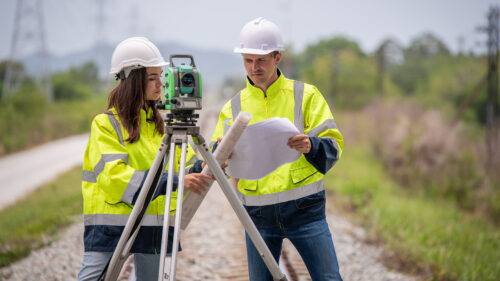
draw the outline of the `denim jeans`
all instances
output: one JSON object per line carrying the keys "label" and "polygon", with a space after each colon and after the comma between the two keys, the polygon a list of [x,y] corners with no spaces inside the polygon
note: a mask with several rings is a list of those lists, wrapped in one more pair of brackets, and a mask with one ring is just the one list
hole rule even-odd
{"label": "denim jeans", "polygon": [[[102,272],[102,271],[110,259],[113,253],[111,252],[84,252],[82,264],[82,267],[78,275],[78,281],[94,281],[98,279]],[[136,281],[142,281],[157,280],[158,276],[160,256],[159,254],[140,254],[136,253],[134,256],[134,260]]]}
{"label": "denim jeans", "polygon": [[[278,261],[281,252],[283,239],[288,238],[295,247],[301,256],[306,266],[313,281],[342,281],[339,270],[338,263],[331,235],[326,220],[323,219],[292,228],[263,228],[259,229],[260,234],[267,245],[276,261]],[[246,233],[246,240],[248,263],[250,281],[273,281],[273,278],[255,247]]]}

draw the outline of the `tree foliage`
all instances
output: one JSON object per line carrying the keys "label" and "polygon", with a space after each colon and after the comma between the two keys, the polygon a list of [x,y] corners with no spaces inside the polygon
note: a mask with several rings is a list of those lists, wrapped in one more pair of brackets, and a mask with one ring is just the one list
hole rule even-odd
{"label": "tree foliage", "polygon": [[53,84],[54,96],[56,100],[86,99],[93,94],[94,88],[98,81],[98,67],[92,62],[88,62],[78,67],[74,67],[64,72],[53,75]]}
{"label": "tree foliage", "polygon": [[[23,71],[24,78],[18,91],[12,96],[4,97],[0,103],[0,120],[8,120],[8,122],[0,122],[0,155],[2,155],[16,151],[54,139],[88,131],[91,118],[97,113],[102,110],[105,104],[105,96],[94,95],[94,88],[98,80],[97,75],[97,67],[91,62],[53,75],[52,80],[54,92],[56,99],[54,103],[47,102],[46,97],[40,90],[36,80],[31,77],[25,72],[22,63],[15,63],[16,70]],[[0,62],[0,82],[3,82],[8,62]]]}
{"label": "tree foliage", "polygon": [[27,73],[24,66],[21,62],[15,61],[10,61],[6,60],[0,62],[0,99],[4,98],[3,88],[5,79],[7,74],[7,69],[10,65],[12,71],[16,73],[23,78],[21,82],[21,88],[27,89],[32,88],[35,86],[35,82],[33,78]]}
{"label": "tree foliage", "polygon": [[[316,85],[321,92],[333,103],[344,108],[357,108],[367,104],[374,99],[380,97],[409,97],[431,107],[437,107],[446,109],[450,115],[455,116],[460,108],[482,81],[486,73],[486,58],[462,54],[454,55],[439,37],[430,33],[424,33],[411,40],[408,46],[401,45],[396,39],[390,38],[384,39],[373,54],[366,54],[362,51],[357,42],[344,37],[335,37],[323,40],[306,48],[302,53],[296,54],[292,60],[294,73],[297,73],[297,79]],[[484,122],[485,118],[484,107],[486,96],[485,87],[479,87],[480,94],[472,103],[464,116],[467,120]]]}
{"label": "tree foliage", "polygon": [[425,33],[412,40],[409,46],[406,50],[405,55],[407,59],[421,59],[430,58],[439,55],[450,55],[449,49],[441,39],[431,33]]}
{"label": "tree foliage", "polygon": [[355,108],[363,105],[375,97],[376,80],[377,70],[374,58],[363,53],[356,42],[343,37],[335,37],[331,39],[320,41],[317,45],[309,46],[303,53],[298,55],[294,60],[301,67],[294,67],[299,69],[299,79],[313,84],[336,106]]}

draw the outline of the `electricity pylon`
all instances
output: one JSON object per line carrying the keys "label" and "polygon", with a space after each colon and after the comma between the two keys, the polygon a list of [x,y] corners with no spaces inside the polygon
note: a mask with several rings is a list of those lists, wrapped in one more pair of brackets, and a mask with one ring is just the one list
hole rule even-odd
{"label": "electricity pylon", "polygon": [[2,98],[4,99],[15,95],[21,86],[26,77],[23,69],[18,67],[15,62],[21,61],[21,56],[26,55],[29,51],[40,55],[42,67],[42,83],[40,83],[41,91],[46,94],[48,101],[54,101],[50,74],[49,61],[46,43],[45,24],[43,14],[43,9],[42,0],[18,0],[17,2],[14,21],[14,25],[11,42],[9,59],[7,63],[5,74],[2,94]]}

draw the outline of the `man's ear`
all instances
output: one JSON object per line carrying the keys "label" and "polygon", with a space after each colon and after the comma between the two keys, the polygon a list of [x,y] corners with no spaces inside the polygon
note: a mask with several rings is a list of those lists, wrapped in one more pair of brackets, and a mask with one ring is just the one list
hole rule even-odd
{"label": "man's ear", "polygon": [[282,54],[280,51],[276,56],[275,60],[276,58],[276,65],[278,65],[281,60],[282,56]]}

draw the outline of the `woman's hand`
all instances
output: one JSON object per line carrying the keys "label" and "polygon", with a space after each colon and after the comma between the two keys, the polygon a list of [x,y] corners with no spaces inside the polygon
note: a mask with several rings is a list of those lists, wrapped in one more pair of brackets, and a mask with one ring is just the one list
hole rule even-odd
{"label": "woman's hand", "polygon": [[193,173],[191,174],[185,175],[184,180],[184,189],[187,190],[194,192],[197,194],[200,194],[205,191],[210,187],[210,185],[207,181],[213,180],[212,181],[216,179],[212,176],[207,175],[199,173]]}
{"label": "woman's hand", "polygon": [[[228,165],[227,163],[223,163],[221,166],[221,167],[225,173],[225,169]],[[202,169],[204,169],[206,165],[206,161],[203,161],[202,164]]]}

